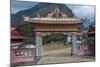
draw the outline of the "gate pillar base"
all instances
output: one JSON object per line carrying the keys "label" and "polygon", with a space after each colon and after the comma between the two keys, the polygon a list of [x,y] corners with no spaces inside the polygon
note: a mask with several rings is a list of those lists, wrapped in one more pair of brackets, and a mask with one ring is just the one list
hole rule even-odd
{"label": "gate pillar base", "polygon": [[42,32],[35,32],[35,35],[36,39],[35,37],[36,42],[35,40],[36,44],[35,55],[35,62],[37,65],[40,60],[42,55]]}
{"label": "gate pillar base", "polygon": [[76,56],[77,54],[77,32],[72,32],[72,39],[71,52],[71,56]]}

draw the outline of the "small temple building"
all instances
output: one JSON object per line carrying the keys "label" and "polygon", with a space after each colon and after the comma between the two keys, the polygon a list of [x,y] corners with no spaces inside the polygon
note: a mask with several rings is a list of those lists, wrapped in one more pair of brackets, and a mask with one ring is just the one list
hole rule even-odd
{"label": "small temple building", "polygon": [[22,35],[21,31],[15,27],[11,27],[11,53],[10,51],[11,55],[11,64],[13,65],[17,65],[21,63],[21,64],[24,63],[28,62],[33,61],[34,64],[34,58],[35,54],[34,56],[35,52],[35,46],[31,43],[27,42],[28,40],[28,38],[23,36]]}
{"label": "small temple building", "polygon": [[95,25],[91,25],[86,33],[82,33],[81,35],[82,37],[82,41],[78,47],[78,55],[81,56],[95,56]]}
{"label": "small temple building", "polygon": [[95,23],[93,26],[92,24],[89,28],[87,35],[88,45],[89,43],[88,47],[90,51],[90,55],[95,56]]}

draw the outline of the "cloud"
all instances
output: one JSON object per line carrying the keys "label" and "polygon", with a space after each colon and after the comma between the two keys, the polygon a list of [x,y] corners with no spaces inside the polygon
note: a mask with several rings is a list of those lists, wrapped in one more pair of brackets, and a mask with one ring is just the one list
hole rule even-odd
{"label": "cloud", "polygon": [[83,5],[74,5],[76,6],[72,5],[67,5],[72,11],[76,16],[76,17],[80,18],[84,18],[85,17],[90,18],[95,17],[95,6],[91,6]]}
{"label": "cloud", "polygon": [[25,1],[21,1],[11,0],[11,13],[15,13],[22,10],[28,9],[32,7],[38,3],[29,2]]}
{"label": "cloud", "polygon": [[[81,5],[66,5],[70,8],[68,9],[71,9],[73,13],[74,13],[76,17],[80,19],[85,17],[90,18],[95,17],[95,6]],[[22,1],[11,0],[11,13],[15,13],[22,10],[28,9],[32,7],[38,3],[34,3],[30,1],[31,2],[25,1],[22,2]]]}

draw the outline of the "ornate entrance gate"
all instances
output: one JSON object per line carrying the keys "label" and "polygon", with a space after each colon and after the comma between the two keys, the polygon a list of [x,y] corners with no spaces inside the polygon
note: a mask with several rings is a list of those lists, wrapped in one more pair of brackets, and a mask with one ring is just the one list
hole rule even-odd
{"label": "ornate entrance gate", "polygon": [[47,15],[47,17],[40,17],[38,13],[38,17],[31,18],[29,17],[24,17],[24,21],[33,25],[34,29],[33,31],[35,31],[36,35],[36,60],[39,60],[41,56],[42,52],[41,54],[42,44],[41,32],[72,32],[72,47],[71,54],[73,55],[77,55],[77,46],[76,39],[77,41],[76,37],[78,30],[79,25],[80,25],[84,22],[80,21],[74,17],[70,18],[66,17],[68,16],[59,10],[61,9],[56,8],[54,11]]}

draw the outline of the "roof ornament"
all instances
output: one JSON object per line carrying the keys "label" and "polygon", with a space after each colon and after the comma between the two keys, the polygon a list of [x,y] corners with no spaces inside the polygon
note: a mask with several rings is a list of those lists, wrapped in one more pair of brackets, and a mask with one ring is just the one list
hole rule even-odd
{"label": "roof ornament", "polygon": [[67,18],[67,16],[64,12],[63,14],[63,11],[62,11],[56,6],[51,13],[48,14],[47,17],[52,18]]}
{"label": "roof ornament", "polygon": [[37,12],[37,17],[41,18],[40,17],[40,14],[38,13]]}
{"label": "roof ornament", "polygon": [[29,20],[29,16],[27,16],[23,15],[23,17],[24,21],[28,21]]}

